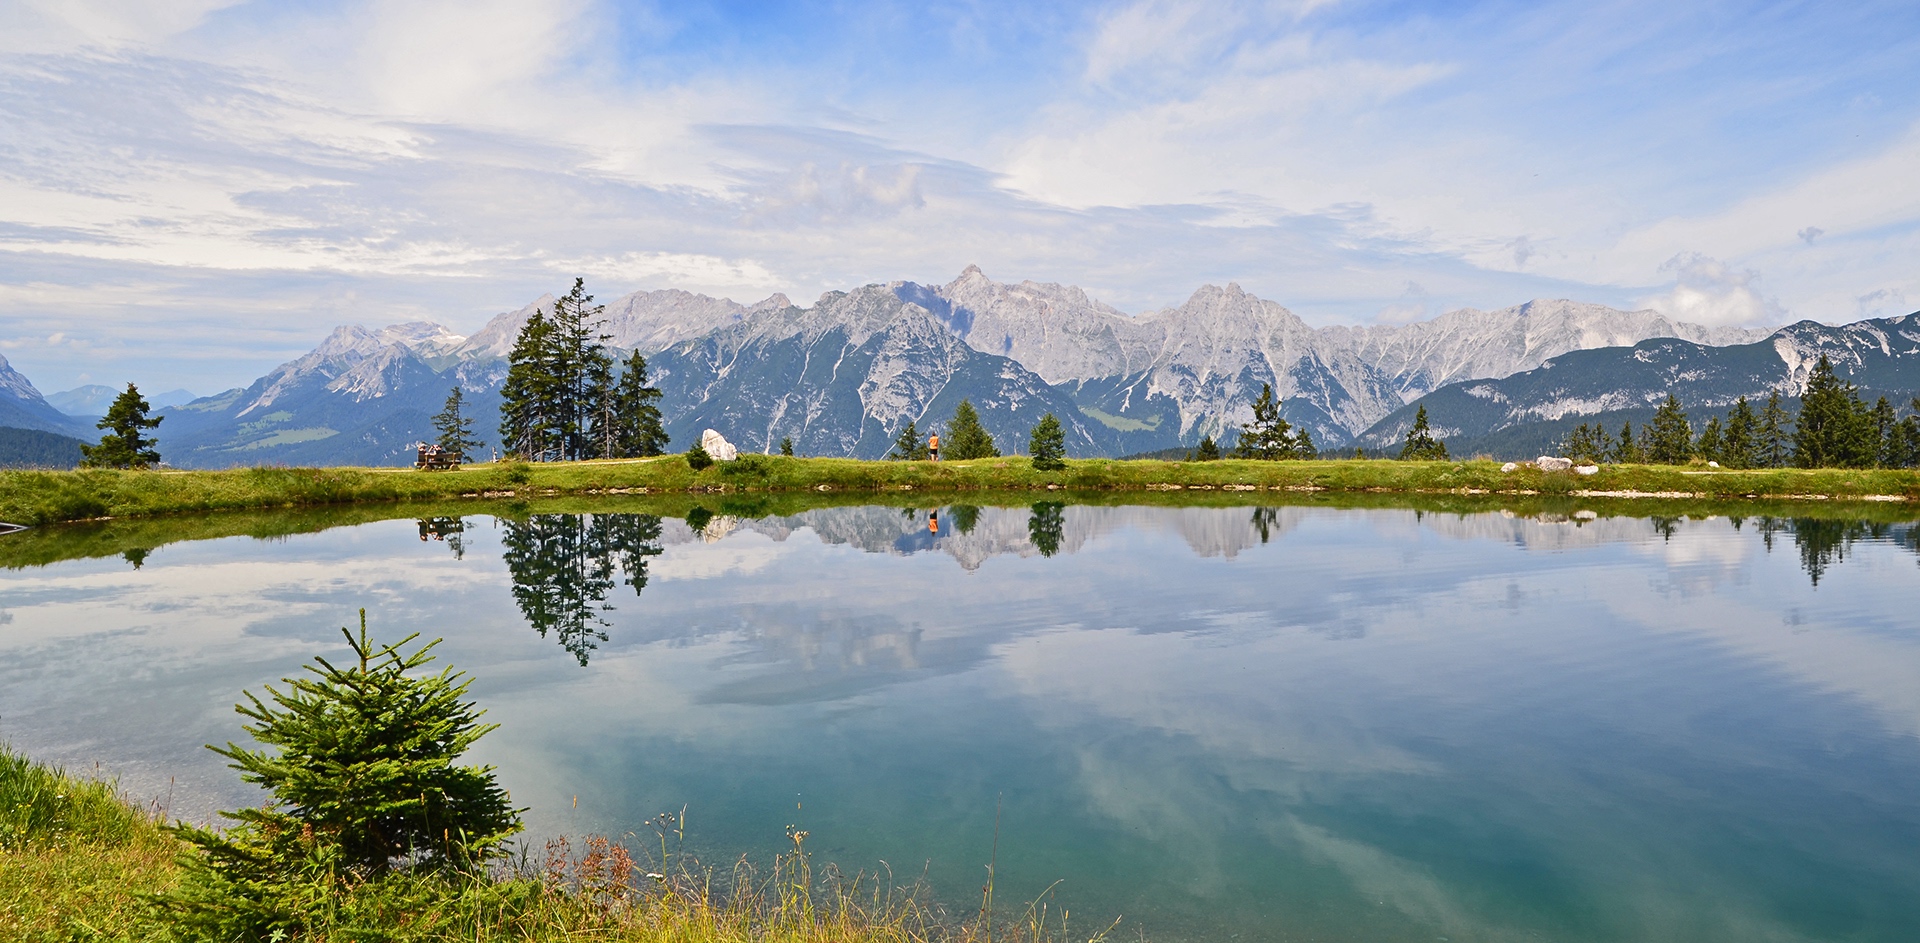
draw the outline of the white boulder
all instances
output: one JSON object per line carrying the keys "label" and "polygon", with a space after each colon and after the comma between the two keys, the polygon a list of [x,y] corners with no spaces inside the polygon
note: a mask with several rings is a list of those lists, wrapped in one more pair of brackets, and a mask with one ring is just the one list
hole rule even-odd
{"label": "white boulder", "polygon": [[738,457],[737,449],[725,437],[715,430],[709,428],[703,431],[701,442],[701,446],[715,461],[731,461]]}
{"label": "white boulder", "polygon": [[1519,466],[1513,462],[1508,462],[1502,465],[1501,470],[1504,473],[1510,473],[1516,470]]}
{"label": "white boulder", "polygon": [[1720,464],[1716,461],[1711,461],[1711,460],[1707,462],[1708,467],[1713,468],[1721,468]]}
{"label": "white boulder", "polygon": [[1572,469],[1576,474],[1584,476],[1596,474],[1600,468],[1596,465],[1577,465]]}
{"label": "white boulder", "polygon": [[1565,471],[1571,468],[1573,464],[1572,460],[1561,457],[1541,456],[1536,459],[1535,464],[1543,471],[1553,472],[1558,471]]}

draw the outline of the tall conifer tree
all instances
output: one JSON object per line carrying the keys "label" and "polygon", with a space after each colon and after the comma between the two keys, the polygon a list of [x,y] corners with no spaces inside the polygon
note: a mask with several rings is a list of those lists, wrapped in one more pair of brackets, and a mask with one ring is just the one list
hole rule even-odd
{"label": "tall conifer tree", "polygon": [[1724,429],[1721,450],[1723,456],[1720,460],[1722,464],[1732,468],[1751,468],[1757,464],[1756,436],[1759,430],[1759,419],[1746,396],[1741,396],[1729,414]]}
{"label": "tall conifer tree", "polygon": [[1791,457],[1791,426],[1795,425],[1794,418],[1783,407],[1779,390],[1772,390],[1761,412],[1758,432],[1756,438],[1756,466],[1773,468],[1785,466]]}
{"label": "tall conifer tree", "polygon": [[82,445],[83,466],[142,469],[161,462],[156,440],[144,435],[145,430],[156,428],[165,417],[151,417],[149,405],[138,391],[136,385],[130,382],[125,390],[118,395],[96,427],[108,431],[96,445]]}
{"label": "tall conifer tree", "polygon": [[443,451],[470,457],[480,444],[473,436],[471,431],[472,419],[464,414],[464,394],[462,388],[457,385],[452,388],[441,412],[433,417],[432,424],[438,433],[437,443]]}
{"label": "tall conifer tree", "polygon": [[1253,416],[1250,422],[1241,425],[1235,456],[1242,459],[1278,460],[1296,457],[1298,445],[1289,422],[1281,416],[1281,404],[1268,383],[1263,383],[1261,394],[1252,405]]}
{"label": "tall conifer tree", "polygon": [[1674,395],[1670,392],[1657,411],[1653,420],[1645,429],[1649,437],[1646,458],[1650,463],[1674,465],[1685,464],[1691,459],[1693,452],[1692,432],[1685,413]]}

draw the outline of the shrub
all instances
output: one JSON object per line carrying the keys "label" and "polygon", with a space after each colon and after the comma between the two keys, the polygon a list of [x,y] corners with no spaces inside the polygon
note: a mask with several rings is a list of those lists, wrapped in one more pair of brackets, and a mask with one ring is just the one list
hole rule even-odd
{"label": "shrub", "polygon": [[696,443],[686,452],[686,458],[689,465],[696,473],[714,465],[714,459],[704,448],[702,444]]}
{"label": "shrub", "polygon": [[244,780],[266,787],[274,800],[264,807],[220,814],[238,824],[224,832],[180,825],[176,832],[198,850],[183,857],[185,884],[165,901],[186,936],[225,940],[295,935],[342,890],[392,875],[468,874],[501,855],[504,842],[520,829],[519,816],[487,767],[456,766],[456,759],[494,726],[478,723],[482,712],[464,699],[470,682],[451,669],[419,676],[438,641],[404,652],[417,633],[391,646],[370,641],[362,609],[359,638],[343,628],[358,664],[339,669],[321,657],[307,669],[314,677],[286,678],[287,691],[266,688],[270,704],[251,694],[235,710],[251,720],[245,731],[276,754],[237,746],[209,747],[232,762]]}

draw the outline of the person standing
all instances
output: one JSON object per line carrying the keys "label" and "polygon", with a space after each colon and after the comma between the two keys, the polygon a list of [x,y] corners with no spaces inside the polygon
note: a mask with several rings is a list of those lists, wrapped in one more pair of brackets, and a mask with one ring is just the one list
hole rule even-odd
{"label": "person standing", "polygon": [[930,460],[937,462],[940,460],[939,454],[940,442],[938,434],[936,433],[930,436],[929,441],[928,448]]}

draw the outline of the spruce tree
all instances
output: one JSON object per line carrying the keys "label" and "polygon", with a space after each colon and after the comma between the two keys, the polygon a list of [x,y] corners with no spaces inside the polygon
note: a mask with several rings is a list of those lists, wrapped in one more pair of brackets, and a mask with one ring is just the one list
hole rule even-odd
{"label": "spruce tree", "polygon": [[1875,447],[1875,464],[1888,468],[1901,467],[1899,456],[1901,446],[1897,415],[1894,408],[1885,396],[1881,395],[1871,413],[1871,432]]}
{"label": "spruce tree", "polygon": [[1646,461],[1655,464],[1679,465],[1687,463],[1693,456],[1692,430],[1674,394],[1670,393],[1658,409],[1654,418],[1645,430],[1649,438],[1646,450]]}
{"label": "spruce tree", "polygon": [[1431,433],[1425,405],[1423,403],[1418,409],[1412,426],[1409,430],[1399,456],[1401,460],[1447,460],[1449,456],[1444,443],[1436,439]]}
{"label": "spruce tree", "polygon": [[1031,432],[1029,449],[1033,467],[1041,471],[1057,471],[1065,468],[1064,434],[1061,425],[1050,411],[1036,425]]}
{"label": "spruce tree", "polygon": [[780,455],[788,457],[792,457],[794,454],[792,437],[783,437],[780,443]]}
{"label": "spruce tree", "polygon": [[980,423],[977,412],[968,399],[964,399],[958,404],[953,418],[948,425],[947,440],[943,445],[943,457],[954,460],[963,460],[1000,457],[1000,452],[990,435]]}
{"label": "spruce tree", "polygon": [[1217,444],[1209,434],[1204,434],[1192,456],[1193,461],[1214,461],[1221,459],[1221,452]]}
{"label": "spruce tree", "polygon": [[1637,444],[1630,422],[1623,422],[1622,428],[1614,445],[1612,460],[1617,464],[1633,464],[1641,462],[1643,457]]}
{"label": "spruce tree", "polygon": [[546,461],[556,457],[552,416],[558,383],[553,371],[553,328],[543,309],[536,308],[520,332],[508,355],[508,370],[502,389],[500,437],[502,451],[526,461]]}
{"label": "spruce tree", "polygon": [[1756,437],[1756,466],[1770,468],[1785,467],[1791,456],[1790,444],[1792,434],[1789,427],[1794,425],[1794,418],[1783,408],[1779,391],[1775,390],[1769,392],[1768,401],[1761,411],[1759,427]]}
{"label": "spruce tree", "polygon": [[1602,425],[1582,423],[1568,435],[1563,445],[1564,455],[1580,461],[1597,463],[1608,459],[1612,452],[1612,446],[1608,434]]}
{"label": "spruce tree", "polygon": [[470,682],[451,669],[423,675],[437,641],[408,651],[417,634],[390,645],[370,640],[362,610],[359,636],[343,629],[356,662],[339,667],[317,657],[308,677],[284,679],[285,691],[268,686],[265,701],[249,692],[236,710],[251,722],[243,727],[254,742],[274,751],[228,745],[209,748],[229,760],[244,781],[263,787],[272,798],[265,806],[220,813],[237,824],[223,831],[183,824],[174,830],[201,853],[187,857],[183,886],[162,901],[189,935],[218,939],[304,939],[316,905],[324,907],[345,887],[401,871],[478,873],[521,828],[519,815],[487,766],[458,765],[462,754],[495,726],[479,722],[484,713],[466,698]]}
{"label": "spruce tree", "polygon": [[1756,438],[1759,432],[1759,418],[1746,397],[1741,396],[1728,416],[1721,445],[1722,464],[1728,467],[1744,469],[1754,467],[1758,462]]}
{"label": "spruce tree", "polygon": [[1694,452],[1700,459],[1726,464],[1723,459],[1724,446],[1721,420],[1717,415],[1709,418],[1694,446]]}
{"label": "spruce tree", "polygon": [[1281,416],[1281,405],[1269,383],[1263,383],[1261,394],[1252,405],[1252,421],[1242,424],[1235,452],[1237,458],[1263,460],[1278,460],[1296,457],[1298,446],[1290,424]]}
{"label": "spruce tree", "polygon": [[686,453],[686,459],[691,469],[697,473],[713,465],[715,461],[711,455],[704,447],[703,443],[695,442]]}
{"label": "spruce tree", "polygon": [[663,394],[658,388],[648,385],[648,368],[645,358],[636,351],[629,354],[624,364],[614,395],[615,405],[616,449],[614,457],[628,458],[657,456],[665,453],[669,445],[669,437],[664,428],[659,402]]}
{"label": "spruce tree", "polygon": [[929,456],[927,443],[922,440],[914,421],[910,420],[897,438],[892,451],[887,455],[888,460],[911,461],[926,460]]}
{"label": "spruce tree", "polygon": [[100,429],[108,430],[97,445],[82,445],[83,466],[144,469],[161,462],[156,440],[145,436],[143,431],[158,427],[164,417],[151,417],[149,405],[138,391],[136,385],[130,382],[125,390],[115,398],[106,414],[95,426]]}
{"label": "spruce tree", "polygon": [[462,388],[456,385],[451,390],[442,411],[432,418],[432,424],[438,433],[437,443],[443,451],[462,456],[469,456],[481,445],[471,432],[472,419],[463,414],[464,396]]}
{"label": "spruce tree", "polygon": [[1793,439],[1793,462],[1802,467],[1866,467],[1877,459],[1878,443],[1873,441],[1872,417],[1868,409],[1859,399],[1852,383],[1838,378],[1824,353],[1809,377]]}

